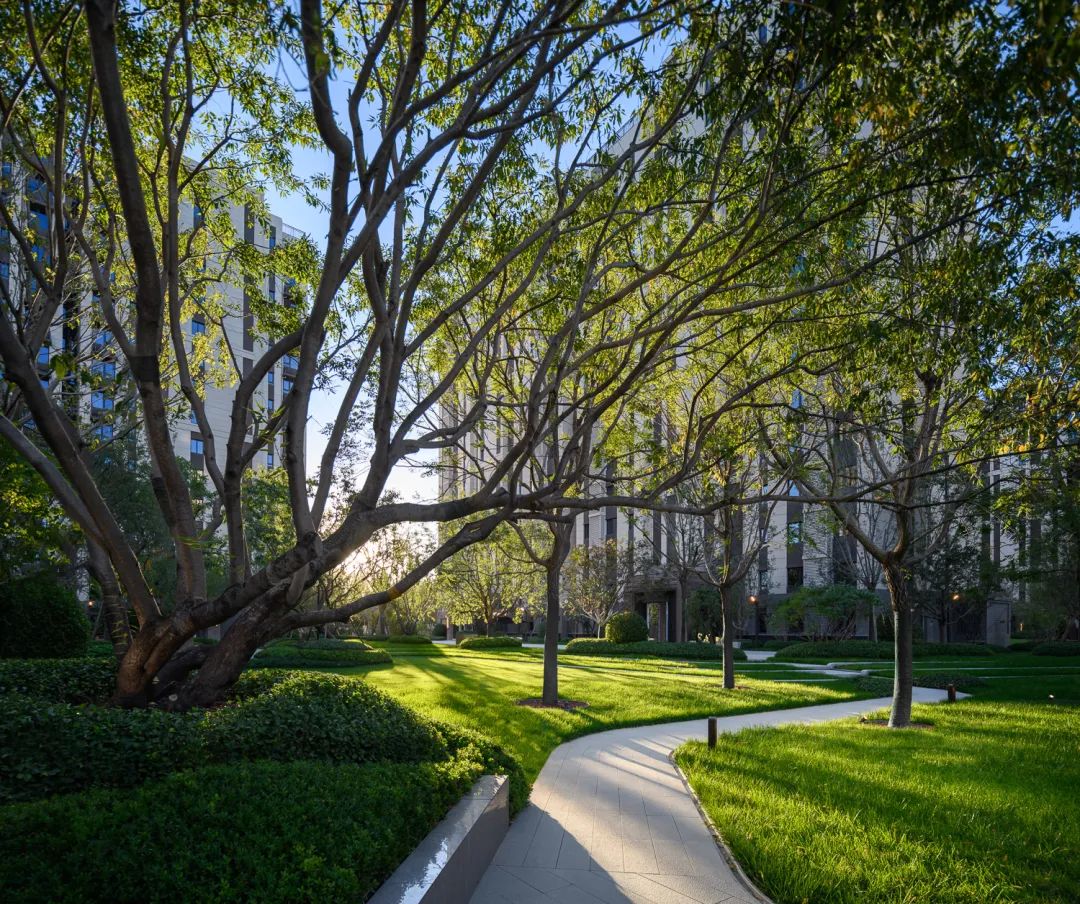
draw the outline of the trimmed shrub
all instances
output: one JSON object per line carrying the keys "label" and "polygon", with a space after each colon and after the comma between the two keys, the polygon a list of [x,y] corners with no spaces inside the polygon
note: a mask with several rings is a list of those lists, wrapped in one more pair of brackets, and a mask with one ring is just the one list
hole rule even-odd
{"label": "trimmed shrub", "polygon": [[[666,642],[648,641],[635,643],[615,644],[608,640],[585,638],[570,640],[566,647],[567,654],[611,656],[631,656],[699,660],[721,660],[723,656],[722,645],[697,642]],[[733,652],[735,660],[744,662],[747,658],[745,651],[736,648]]]}
{"label": "trimmed shrub", "polygon": [[507,636],[494,636],[490,637],[479,636],[465,638],[457,643],[458,647],[476,650],[507,649],[519,649],[523,646],[520,638]]}
{"label": "trimmed shrub", "polygon": [[384,650],[375,650],[364,643],[344,644],[338,646],[306,643],[273,644],[258,652],[249,664],[249,668],[302,668],[306,666],[317,667],[357,667],[393,663],[391,653]]}
{"label": "trimmed shrub", "polygon": [[[798,661],[804,659],[872,659],[890,660],[895,656],[892,642],[882,641],[846,640],[796,643],[781,650],[773,657],[774,661]],[[995,651],[993,647],[985,644],[964,643],[948,644],[916,642],[913,646],[914,657],[955,656],[981,656],[992,655]]]}
{"label": "trimmed shrub", "polygon": [[1046,641],[1035,646],[1031,651],[1034,655],[1063,657],[1080,656],[1080,642],[1076,641]]}
{"label": "trimmed shrub", "polygon": [[9,901],[261,901],[364,901],[484,771],[484,763],[467,755],[467,747],[458,758],[447,763],[339,765],[311,762],[288,763],[258,762],[209,767],[168,776],[133,791],[101,790],[4,808],[0,813],[0,885]]}
{"label": "trimmed shrub", "polygon": [[1041,641],[1024,639],[1025,640],[1012,640],[1006,649],[1010,652],[1030,652],[1040,645]]}
{"label": "trimmed shrub", "polygon": [[614,644],[624,644],[648,641],[648,627],[644,618],[633,612],[619,612],[610,618],[605,627],[605,639]]}
{"label": "trimmed shrub", "polygon": [[960,691],[986,686],[987,682],[984,678],[965,674],[956,674],[944,672],[915,675],[913,683],[917,686],[927,688],[946,689],[950,683]]}
{"label": "trimmed shrub", "polygon": [[401,645],[432,646],[432,641],[430,637],[419,635],[389,635],[386,639],[386,643]]}
{"label": "trimmed shrub", "polygon": [[78,656],[84,654],[90,635],[90,627],[82,608],[74,594],[65,588],[49,575],[38,575],[0,584],[0,658],[58,658]]}
{"label": "trimmed shrub", "polygon": [[432,631],[432,640],[438,639],[441,640],[447,638],[447,628],[445,624],[440,622],[434,625]]}
{"label": "trimmed shrub", "polygon": [[174,714],[158,710],[128,710],[64,704],[42,705],[42,701],[13,695],[0,699],[0,802],[27,800],[94,787],[130,787],[177,770],[244,759],[303,760],[362,763],[382,760],[409,762],[445,759],[448,747],[438,724],[424,718],[361,681],[324,673],[267,673],[267,680],[241,683],[233,702],[214,710]]}
{"label": "trimmed shrub", "polygon": [[115,657],[107,657],[71,659],[0,660],[0,697],[16,694],[52,703],[101,703],[107,701],[113,692],[117,667]]}
{"label": "trimmed shrub", "polygon": [[861,691],[877,696],[891,696],[893,691],[893,683],[892,679],[879,676],[860,676],[854,680],[855,686]]}

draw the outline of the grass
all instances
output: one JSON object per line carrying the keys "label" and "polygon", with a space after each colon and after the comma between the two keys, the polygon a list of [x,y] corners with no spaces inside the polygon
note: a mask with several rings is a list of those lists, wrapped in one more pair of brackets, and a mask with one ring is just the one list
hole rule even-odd
{"label": "grass", "polygon": [[[1075,803],[1080,784],[1080,673],[1059,668],[1056,674],[1034,672],[1021,661],[1016,675],[985,671],[987,684],[954,706],[915,706],[914,718],[934,723],[932,730],[890,731],[851,721],[748,731],[722,738],[714,752],[698,742],[682,747],[676,757],[714,822],[744,868],[778,904],[801,902],[938,902],[954,904],[993,902],[1063,902],[1080,900],[1080,812]],[[958,663],[938,661],[932,670],[955,669]],[[1003,657],[1018,662],[1020,653]]]}
{"label": "grass", "polygon": [[802,684],[765,679],[788,673],[784,668],[740,668],[739,689],[724,692],[719,664],[613,658],[560,656],[560,697],[587,702],[587,708],[570,711],[537,709],[517,705],[517,700],[540,697],[542,684],[542,652],[538,650],[475,652],[440,645],[411,656],[404,648],[387,645],[395,660],[393,668],[339,669],[340,673],[362,675],[368,682],[427,715],[485,733],[519,758],[530,781],[535,778],[551,750],[568,739],[605,729],[841,701],[867,696],[846,680]]}

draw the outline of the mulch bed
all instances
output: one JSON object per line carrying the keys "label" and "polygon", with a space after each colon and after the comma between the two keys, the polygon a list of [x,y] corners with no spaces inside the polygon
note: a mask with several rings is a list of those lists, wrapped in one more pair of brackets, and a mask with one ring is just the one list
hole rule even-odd
{"label": "mulch bed", "polygon": [[516,705],[534,708],[556,708],[568,711],[581,708],[584,708],[588,706],[587,702],[561,699],[553,705],[544,704],[541,698],[529,698],[517,701]]}
{"label": "mulch bed", "polygon": [[[888,719],[872,719],[860,718],[859,723],[876,727],[888,727]],[[925,722],[912,722],[905,727],[919,729],[931,729],[935,726],[931,723]]]}

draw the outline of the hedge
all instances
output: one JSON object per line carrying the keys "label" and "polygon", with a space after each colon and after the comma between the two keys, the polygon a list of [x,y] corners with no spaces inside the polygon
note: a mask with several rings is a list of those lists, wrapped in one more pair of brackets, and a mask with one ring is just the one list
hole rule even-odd
{"label": "hedge", "polygon": [[430,646],[434,643],[431,638],[423,635],[387,635],[385,636],[376,636],[365,639],[378,642],[384,642],[397,645],[407,645]]}
{"label": "hedge", "polygon": [[[987,682],[984,678],[967,675],[957,675],[946,673],[935,673],[915,676],[913,685],[918,687],[944,689],[951,683],[960,691],[985,686]],[[880,676],[859,676],[854,683],[858,689],[879,696],[892,696],[893,690],[893,679]]]}
{"label": "hedge", "polygon": [[482,636],[466,637],[457,643],[459,647],[476,650],[495,649],[519,649],[523,646],[520,638],[505,636],[496,636],[490,637]]}
{"label": "hedge", "polygon": [[0,698],[6,695],[18,694],[54,703],[83,703],[106,702],[113,692],[117,667],[116,658],[108,657],[72,659],[0,660]]}
{"label": "hedge", "polygon": [[1007,648],[1011,652],[1031,652],[1043,642],[1036,640],[1023,639],[1025,640],[1011,640]]}
{"label": "hedge", "polygon": [[648,641],[648,627],[644,618],[633,612],[619,612],[612,616],[605,625],[605,639],[614,644],[624,644]]}
{"label": "hedge", "polygon": [[171,772],[211,764],[258,758],[285,761],[309,759],[358,763],[380,761],[413,762],[444,759],[449,751],[441,728],[363,682],[341,676],[299,672],[271,674],[250,696],[242,685],[238,699],[215,710],[172,713],[152,709],[129,710],[58,703],[42,705],[41,701],[15,695],[0,699],[0,802],[32,799],[96,787],[131,787]]}
{"label": "hedge", "polygon": [[261,650],[250,662],[249,668],[302,668],[306,666],[335,666],[354,667],[393,663],[392,655],[384,650],[375,650],[365,645],[356,645],[355,649],[344,647],[336,648],[303,645],[272,645]]}
{"label": "hedge", "polygon": [[446,763],[337,765],[315,762],[277,763],[264,761],[203,768],[155,780],[134,791],[100,790],[0,808],[0,885],[9,901],[77,902],[96,900],[157,902],[176,901],[234,902],[363,901],[374,891],[486,769],[482,762],[464,755]]}
{"label": "hedge", "polygon": [[[772,661],[797,661],[805,659],[879,659],[886,660],[894,658],[894,648],[892,642],[876,642],[861,640],[821,641],[796,643],[777,652]],[[947,656],[979,656],[992,655],[996,649],[986,644],[964,643],[947,644],[918,642],[913,645],[914,657]]]}
{"label": "hedge", "polygon": [[1080,642],[1076,641],[1046,641],[1035,646],[1032,650],[1033,655],[1060,657],[1080,656]]}
{"label": "hedge", "polygon": [[[615,644],[605,639],[579,638],[568,642],[566,649],[567,654],[614,656],[646,656],[662,658],[705,660],[720,660],[723,656],[722,645],[697,642],[667,642],[649,641],[634,643]],[[738,649],[733,649],[734,660],[743,661],[747,659],[745,651]]]}
{"label": "hedge", "polygon": [[73,593],[62,586],[52,576],[44,574],[0,583],[0,658],[18,657],[25,658],[53,658],[79,656],[85,651],[90,635],[90,627],[82,608]]}

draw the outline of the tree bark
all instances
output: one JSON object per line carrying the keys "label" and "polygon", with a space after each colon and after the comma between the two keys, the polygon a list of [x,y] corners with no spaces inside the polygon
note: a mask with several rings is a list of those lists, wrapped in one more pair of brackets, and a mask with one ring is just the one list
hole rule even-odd
{"label": "tree bark", "polygon": [[889,589],[893,614],[894,634],[894,679],[893,698],[889,722],[890,728],[904,728],[910,726],[911,719],[913,672],[913,618],[906,579],[900,566],[892,565],[886,568],[886,581]]}
{"label": "tree bark", "polygon": [[555,706],[558,702],[558,646],[561,603],[560,594],[560,578],[562,569],[570,549],[570,532],[573,527],[572,521],[569,526],[560,524],[552,528],[553,550],[546,563],[546,619],[545,628],[542,703],[546,706]]}
{"label": "tree bark", "polygon": [[734,623],[729,588],[723,587],[720,591],[723,633],[722,637],[723,651],[723,688],[730,690],[735,688],[734,643]]}

